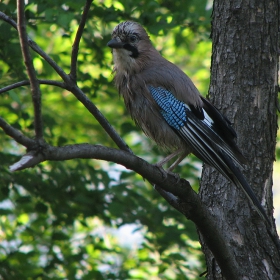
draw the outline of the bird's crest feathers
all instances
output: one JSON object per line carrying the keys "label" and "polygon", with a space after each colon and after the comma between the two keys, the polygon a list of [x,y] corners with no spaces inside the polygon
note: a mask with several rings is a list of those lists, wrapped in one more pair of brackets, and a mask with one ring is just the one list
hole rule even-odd
{"label": "bird's crest feathers", "polygon": [[122,40],[125,41],[129,35],[133,34],[138,36],[141,38],[149,39],[149,37],[146,32],[144,28],[139,24],[135,22],[130,21],[126,21],[121,23],[115,27],[112,33],[112,37],[118,37]]}

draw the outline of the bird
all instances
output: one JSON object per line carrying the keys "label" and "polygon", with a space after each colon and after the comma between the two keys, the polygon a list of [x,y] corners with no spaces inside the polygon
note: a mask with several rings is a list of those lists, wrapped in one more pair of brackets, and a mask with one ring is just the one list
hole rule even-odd
{"label": "bird", "polygon": [[159,164],[161,166],[175,156],[180,155],[168,171],[173,170],[186,155],[191,152],[202,161],[218,170],[222,175],[242,190],[250,200],[261,217],[270,225],[269,219],[264,209],[251,188],[242,172],[243,166],[247,161],[235,142],[237,135],[230,121],[209,101],[201,95],[189,77],[177,66],[163,57],[153,45],[148,34],[141,24],[133,21],[125,21],[120,23],[113,29],[111,39],[106,45],[112,49],[114,67],[113,69],[115,86],[124,100],[125,105],[132,118],[148,137],[155,141],[157,145],[172,152],[167,158],[162,160]]}

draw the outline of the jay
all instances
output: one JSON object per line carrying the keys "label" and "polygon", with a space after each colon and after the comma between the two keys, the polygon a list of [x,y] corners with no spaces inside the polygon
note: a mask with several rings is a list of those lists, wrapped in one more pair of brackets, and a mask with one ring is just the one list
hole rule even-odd
{"label": "jay", "polygon": [[201,96],[193,83],[187,75],[175,65],[164,58],[160,54],[153,46],[144,28],[136,22],[128,21],[121,23],[115,27],[112,33],[112,38],[107,45],[112,49],[114,64],[114,82],[119,92],[123,97],[126,107],[134,121],[139,125],[146,135],[152,139],[160,146],[174,152],[161,162],[160,166],[176,155],[182,154],[169,170],[173,169],[190,151],[205,163],[217,169],[221,174],[238,187],[242,189],[263,219],[270,223],[265,211],[240,170],[246,160],[235,143],[236,133],[228,119],[217,110],[208,100]]}

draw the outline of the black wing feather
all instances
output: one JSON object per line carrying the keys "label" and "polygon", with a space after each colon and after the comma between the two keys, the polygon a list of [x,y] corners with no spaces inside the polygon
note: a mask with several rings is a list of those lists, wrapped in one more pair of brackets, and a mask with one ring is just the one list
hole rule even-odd
{"label": "black wing feather", "polygon": [[213,124],[212,128],[225,142],[229,144],[231,148],[235,155],[241,163],[246,164],[247,160],[242,154],[235,142],[235,138],[237,137],[236,133],[232,126],[230,121],[222,114],[219,112],[217,108],[213,105],[206,99],[202,97],[201,98],[203,102],[203,108],[207,113],[213,121],[214,124]]}
{"label": "black wing feather", "polygon": [[241,166],[240,157],[241,152],[236,153],[237,144],[232,145],[233,138],[229,138],[232,140],[227,142],[229,136],[233,137],[236,133],[232,133],[233,128],[229,128],[229,123],[221,114],[217,115],[216,109],[211,112],[212,118],[214,116],[219,119],[219,122],[223,124],[224,129],[226,130],[222,137],[219,133],[219,129],[218,131],[214,129],[215,123],[212,125],[198,118],[190,109],[186,109],[187,120],[185,124],[177,133],[193,148],[192,152],[203,161],[217,169],[221,174],[243,190],[248,198],[255,206],[260,215],[270,224],[269,220],[264,210],[256,196],[238,167],[236,166]]}

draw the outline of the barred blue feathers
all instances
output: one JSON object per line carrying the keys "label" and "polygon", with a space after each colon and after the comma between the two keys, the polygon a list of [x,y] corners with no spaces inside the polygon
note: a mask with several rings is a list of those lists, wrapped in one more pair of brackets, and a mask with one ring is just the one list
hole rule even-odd
{"label": "barred blue feathers", "polygon": [[154,99],[161,109],[160,111],[162,115],[168,124],[176,130],[178,131],[183,127],[186,122],[187,118],[186,115],[186,111],[187,105],[180,101],[175,98],[172,94],[172,93],[164,89],[159,87],[155,88],[151,86],[148,86],[149,89]]}

